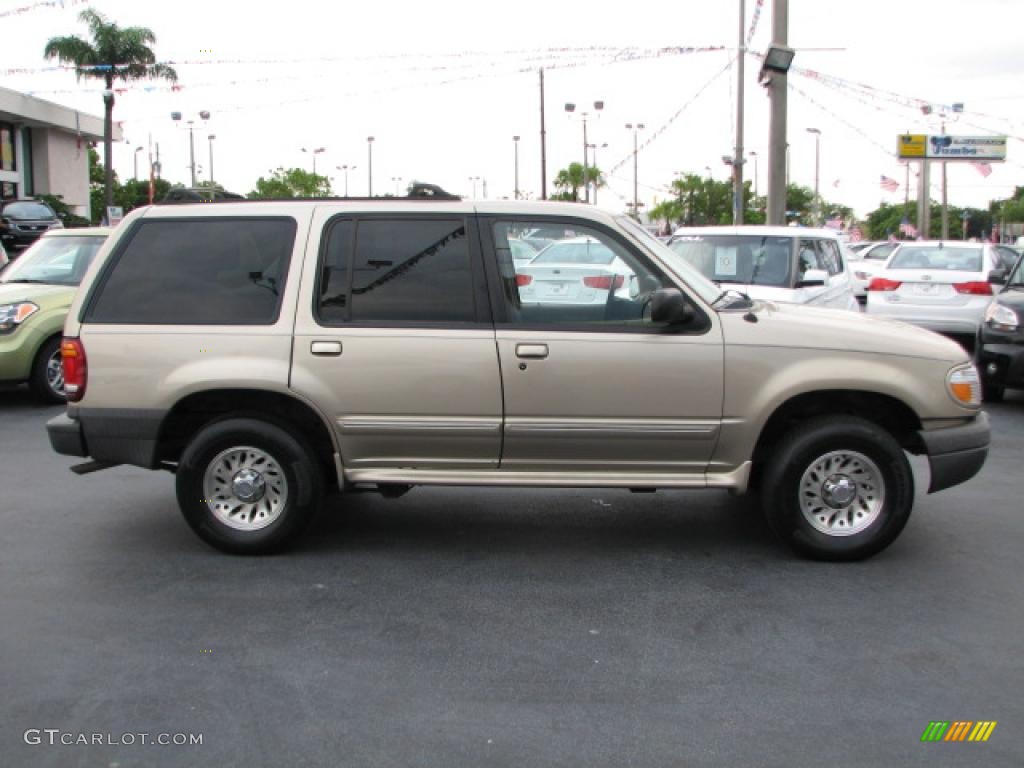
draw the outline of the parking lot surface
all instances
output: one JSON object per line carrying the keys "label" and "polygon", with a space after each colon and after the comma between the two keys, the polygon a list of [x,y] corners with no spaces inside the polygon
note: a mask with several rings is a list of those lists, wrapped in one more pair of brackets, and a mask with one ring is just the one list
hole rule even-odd
{"label": "parking lot surface", "polygon": [[[416,489],[397,501],[366,494],[334,499],[293,552],[271,558],[240,558],[220,554],[203,545],[179,518],[171,475],[122,467],[78,478],[66,470],[74,461],[50,452],[43,423],[61,409],[37,407],[23,390],[0,391],[0,724],[0,764],[12,766],[719,766],[1010,766],[1024,763],[1024,602],[1020,558],[1024,537],[1020,481],[1024,447],[1024,398],[1017,392],[990,409],[995,439],[983,474],[963,486],[920,500],[906,530],[892,547],[868,562],[843,565],[799,561],[778,545],[749,503],[718,492],[660,492],[651,496],[604,490]],[[56,729],[67,734],[202,734],[202,745],[25,744],[29,729]],[[920,735],[933,720],[996,720],[989,742],[924,744]],[[915,460],[920,495],[928,468]]]}

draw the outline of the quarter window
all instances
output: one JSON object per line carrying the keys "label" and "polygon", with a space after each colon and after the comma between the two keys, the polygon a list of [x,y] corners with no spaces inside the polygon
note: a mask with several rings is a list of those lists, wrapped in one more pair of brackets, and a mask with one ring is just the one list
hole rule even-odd
{"label": "quarter window", "polygon": [[339,219],[330,226],[320,272],[317,312],[319,320],[325,324],[394,322],[431,323],[473,322],[476,318],[470,251],[465,220],[459,219],[376,219]]}
{"label": "quarter window", "polygon": [[294,219],[243,219],[226,217],[206,220],[168,219],[139,222],[92,302],[87,319],[96,323],[204,325],[271,324],[277,321],[296,230]]}

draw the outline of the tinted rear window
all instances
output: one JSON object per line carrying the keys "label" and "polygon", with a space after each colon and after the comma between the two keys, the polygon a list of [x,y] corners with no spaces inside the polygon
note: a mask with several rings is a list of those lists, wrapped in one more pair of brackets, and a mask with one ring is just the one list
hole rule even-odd
{"label": "tinted rear window", "polygon": [[947,248],[924,246],[912,246],[904,245],[893,257],[887,268],[893,270],[911,270],[918,269],[979,272],[982,270],[982,249],[965,247]]}
{"label": "tinted rear window", "polygon": [[296,229],[293,218],[260,219],[219,218],[203,220],[177,219],[140,221],[91,303],[85,320],[98,323],[206,325],[271,324],[277,321]]}

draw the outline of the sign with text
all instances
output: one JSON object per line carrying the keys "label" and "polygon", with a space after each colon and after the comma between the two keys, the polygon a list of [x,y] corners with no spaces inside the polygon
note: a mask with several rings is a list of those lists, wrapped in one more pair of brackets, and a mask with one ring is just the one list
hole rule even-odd
{"label": "sign with text", "polygon": [[923,159],[964,160],[978,162],[1005,162],[1007,149],[1007,136],[966,136],[905,134],[898,137],[898,155],[900,159]]}

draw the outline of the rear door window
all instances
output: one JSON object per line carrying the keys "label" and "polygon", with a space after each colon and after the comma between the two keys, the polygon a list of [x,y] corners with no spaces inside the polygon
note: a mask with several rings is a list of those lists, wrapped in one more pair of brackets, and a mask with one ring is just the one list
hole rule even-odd
{"label": "rear door window", "polygon": [[277,321],[296,231],[296,222],[290,218],[236,218],[220,217],[207,219],[145,219],[137,223],[126,244],[116,252],[87,308],[84,320],[95,323],[205,325],[270,325]]}

